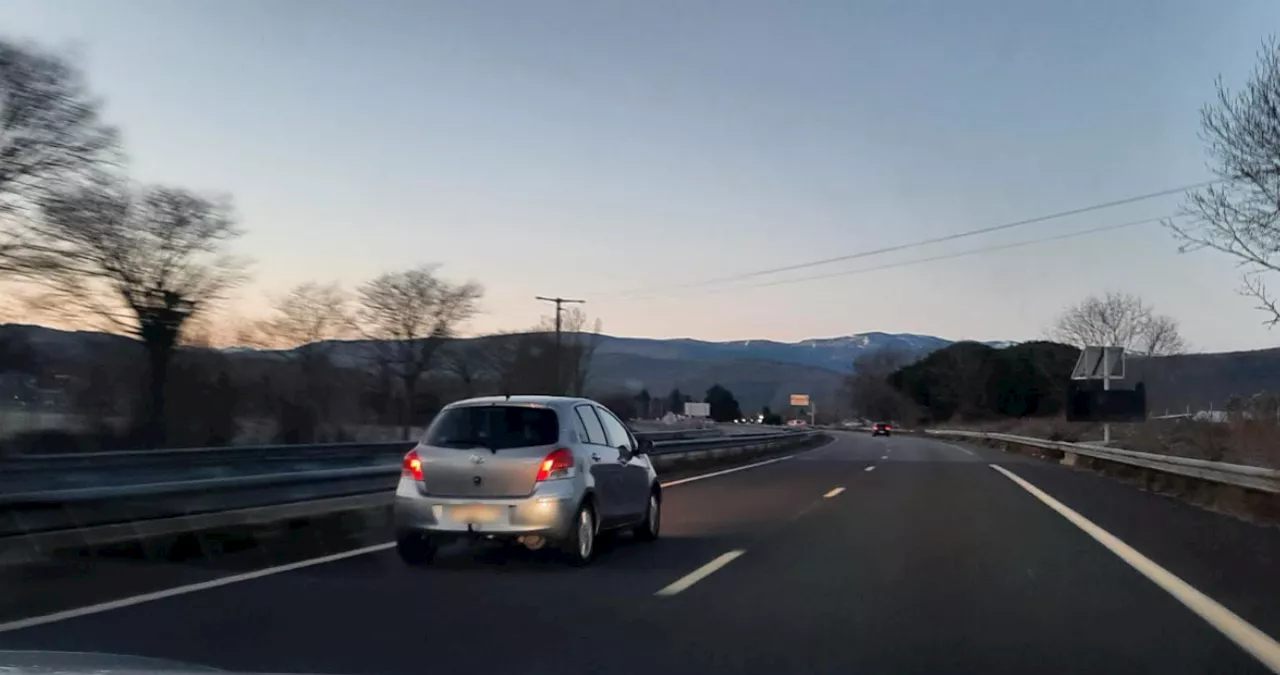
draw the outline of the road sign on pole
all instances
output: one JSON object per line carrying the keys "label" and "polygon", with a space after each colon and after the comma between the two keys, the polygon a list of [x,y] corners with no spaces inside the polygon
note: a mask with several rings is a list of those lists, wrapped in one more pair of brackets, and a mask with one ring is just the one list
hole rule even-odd
{"label": "road sign on pole", "polygon": [[[1082,351],[1072,373],[1072,380],[1102,380],[1104,391],[1109,391],[1112,379],[1125,379],[1125,363],[1124,348],[1116,346],[1086,346]],[[1111,439],[1110,424],[1106,423],[1104,427],[1104,443],[1109,443]]]}
{"label": "road sign on pole", "polygon": [[1106,381],[1110,379],[1125,379],[1125,357],[1123,347],[1086,346],[1081,352],[1071,376],[1073,380],[1089,380],[1096,379]]}

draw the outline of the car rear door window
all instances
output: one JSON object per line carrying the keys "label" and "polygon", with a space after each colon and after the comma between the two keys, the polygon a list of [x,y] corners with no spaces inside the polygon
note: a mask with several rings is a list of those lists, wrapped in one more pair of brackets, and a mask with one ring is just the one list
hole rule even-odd
{"label": "car rear door window", "polygon": [[580,405],[575,407],[575,411],[578,416],[586,432],[586,437],[585,442],[597,445],[603,445],[607,446],[609,444],[603,427],[592,406],[588,405]]}
{"label": "car rear door window", "polygon": [[469,406],[447,409],[441,412],[430,426],[424,437],[424,444],[436,447],[464,449],[484,448],[496,451],[504,449],[550,445],[559,442],[559,422],[554,410],[529,406],[497,405],[493,406]]}
{"label": "car rear door window", "polygon": [[622,422],[608,410],[597,408],[596,411],[599,415],[601,421],[608,438],[609,445],[615,447],[624,447],[629,449],[633,449],[630,436]]}

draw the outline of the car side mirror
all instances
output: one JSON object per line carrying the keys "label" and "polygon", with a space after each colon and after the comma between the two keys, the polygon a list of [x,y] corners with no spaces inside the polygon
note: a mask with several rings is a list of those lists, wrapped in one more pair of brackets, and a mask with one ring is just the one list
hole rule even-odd
{"label": "car side mirror", "polygon": [[650,454],[653,449],[653,440],[646,438],[637,439],[636,454]]}

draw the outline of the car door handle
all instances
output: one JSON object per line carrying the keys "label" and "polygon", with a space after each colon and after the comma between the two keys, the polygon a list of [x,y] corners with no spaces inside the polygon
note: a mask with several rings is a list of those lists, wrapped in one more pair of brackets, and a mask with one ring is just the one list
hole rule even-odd
{"label": "car door handle", "polygon": [[593,461],[597,462],[601,459],[600,455],[596,453],[592,453],[591,458]]}

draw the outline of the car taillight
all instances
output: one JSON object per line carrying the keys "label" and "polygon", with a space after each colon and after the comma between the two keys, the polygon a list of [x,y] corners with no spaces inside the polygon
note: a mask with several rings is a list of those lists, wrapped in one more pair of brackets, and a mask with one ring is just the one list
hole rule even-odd
{"label": "car taillight", "polygon": [[535,480],[541,481],[573,477],[574,465],[574,458],[570,450],[563,448],[559,448],[548,454],[539,465]]}
{"label": "car taillight", "polygon": [[402,464],[402,476],[410,477],[419,481],[423,480],[422,463],[415,449],[411,450],[404,456]]}

